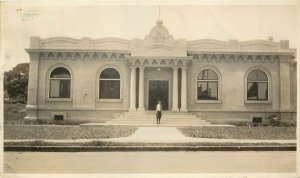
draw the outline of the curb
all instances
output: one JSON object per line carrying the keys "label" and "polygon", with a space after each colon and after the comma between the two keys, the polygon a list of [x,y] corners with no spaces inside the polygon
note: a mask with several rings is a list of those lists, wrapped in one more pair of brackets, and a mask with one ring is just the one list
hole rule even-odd
{"label": "curb", "polygon": [[296,145],[288,145],[286,146],[5,146],[3,151],[7,151],[38,152],[118,152],[123,151],[121,152],[142,151],[296,151]]}

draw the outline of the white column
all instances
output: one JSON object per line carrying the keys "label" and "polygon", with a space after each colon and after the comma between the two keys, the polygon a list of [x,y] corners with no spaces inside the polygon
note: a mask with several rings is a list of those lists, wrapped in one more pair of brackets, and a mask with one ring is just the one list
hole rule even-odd
{"label": "white column", "polygon": [[131,66],[131,79],[130,84],[131,82],[130,93],[130,106],[129,111],[136,111],[136,66]]}
{"label": "white column", "polygon": [[186,71],[187,73],[187,67],[181,67],[182,75],[182,79],[181,94],[181,110],[179,111],[183,111],[186,112],[187,110],[187,76]]}
{"label": "white column", "polygon": [[180,110],[178,108],[178,67],[173,67],[173,98],[172,111],[176,111]]}
{"label": "white column", "polygon": [[139,69],[139,104],[138,111],[145,111],[144,104],[144,68],[142,65]]}
{"label": "white column", "polygon": [[39,75],[38,77],[39,65],[39,53],[30,53],[30,61],[29,72],[28,91],[28,96],[27,103],[26,107],[27,113],[26,117],[24,118],[26,123],[35,123],[37,120],[37,106],[38,88],[38,81]]}

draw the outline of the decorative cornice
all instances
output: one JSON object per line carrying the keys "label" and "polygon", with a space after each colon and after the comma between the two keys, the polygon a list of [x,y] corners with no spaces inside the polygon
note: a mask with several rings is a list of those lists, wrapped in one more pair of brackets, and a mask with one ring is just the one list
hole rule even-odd
{"label": "decorative cornice", "polygon": [[287,58],[285,55],[284,57],[277,55],[261,55],[243,54],[194,54],[192,55],[193,61],[206,62],[245,62],[243,63],[249,62],[254,63],[258,62],[261,63],[270,62],[272,63],[276,61],[280,61],[290,59],[286,62],[290,62],[294,59],[292,58]]}
{"label": "decorative cornice", "polygon": [[109,51],[103,52],[105,51],[99,52],[93,52],[83,51],[75,52],[77,51],[70,52],[64,51],[66,52],[57,51],[59,52],[39,52],[33,51],[35,52],[29,51],[28,51],[30,55],[30,59],[33,59],[33,56],[41,60],[126,60],[128,57],[128,53],[125,53],[113,51]]}
{"label": "decorative cornice", "polygon": [[133,65],[136,66],[153,67],[187,67],[191,61],[191,59],[189,58],[184,58],[186,59],[180,58],[181,59],[161,58],[128,58],[128,61],[131,66]]}

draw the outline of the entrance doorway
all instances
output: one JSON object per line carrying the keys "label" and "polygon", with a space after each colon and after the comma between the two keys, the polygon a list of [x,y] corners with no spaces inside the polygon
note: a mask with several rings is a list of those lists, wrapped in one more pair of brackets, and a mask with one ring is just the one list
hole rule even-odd
{"label": "entrance doorway", "polygon": [[162,105],[162,109],[164,110],[168,110],[169,98],[169,81],[167,80],[149,80],[149,92],[148,105],[148,109],[150,110],[154,110],[156,109],[156,105],[160,99]]}

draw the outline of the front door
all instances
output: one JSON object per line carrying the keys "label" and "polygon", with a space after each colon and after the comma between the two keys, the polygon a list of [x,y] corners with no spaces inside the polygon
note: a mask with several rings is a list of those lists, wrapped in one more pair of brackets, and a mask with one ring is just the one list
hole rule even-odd
{"label": "front door", "polygon": [[162,105],[162,109],[164,110],[168,110],[169,96],[169,81],[165,80],[149,80],[149,92],[148,105],[148,109],[150,110],[154,110],[156,109],[156,105],[160,99]]}

